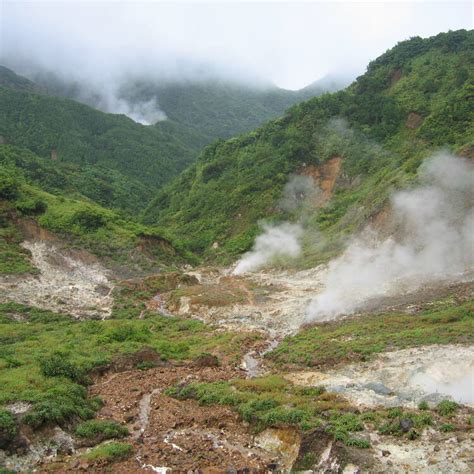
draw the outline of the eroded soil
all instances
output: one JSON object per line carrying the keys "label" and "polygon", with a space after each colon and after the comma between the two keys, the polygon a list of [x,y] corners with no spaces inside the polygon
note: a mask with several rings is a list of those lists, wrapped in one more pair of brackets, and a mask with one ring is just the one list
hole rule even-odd
{"label": "eroded soil", "polygon": [[[198,468],[204,472],[250,469],[259,472],[267,472],[268,466],[285,460],[287,453],[279,454],[278,448],[269,449],[265,443],[254,436],[250,428],[241,422],[237,414],[227,407],[217,406],[203,406],[192,400],[177,400],[165,395],[166,388],[181,383],[189,383],[193,381],[210,382],[230,379],[242,375],[240,370],[228,366],[220,367],[196,367],[187,365],[181,367],[171,366],[150,369],[146,371],[135,370],[107,375],[97,380],[90,390],[91,395],[101,397],[105,404],[98,414],[98,418],[113,419],[128,426],[132,436],[126,440],[134,446],[134,455],[130,459],[114,464],[113,472],[154,472],[165,467],[176,470],[185,471]],[[85,469],[89,472],[102,472],[104,466],[79,460],[80,451],[58,464],[45,464],[38,471],[75,472]]]}

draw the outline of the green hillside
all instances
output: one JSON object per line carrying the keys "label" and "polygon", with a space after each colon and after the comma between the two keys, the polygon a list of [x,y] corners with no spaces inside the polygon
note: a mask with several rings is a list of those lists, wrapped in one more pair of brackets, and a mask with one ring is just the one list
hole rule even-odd
{"label": "green hillside", "polygon": [[173,83],[159,83],[139,81],[122,88],[122,93],[131,103],[155,99],[170,120],[190,129],[202,138],[202,143],[207,144],[218,138],[229,138],[252,130],[269,120],[282,115],[284,111],[294,104],[323,93],[331,87],[337,87],[335,83],[320,85],[316,82],[309,87],[299,91],[292,91],[281,89],[271,85],[257,86],[246,85],[219,80],[209,80],[207,81],[180,81]]}
{"label": "green hillside", "polygon": [[[46,162],[29,151],[8,145],[0,145],[0,274],[16,274],[36,272],[30,263],[29,254],[18,245],[23,241],[19,223],[26,220],[32,220],[38,223],[40,227],[54,234],[56,240],[66,247],[86,249],[100,258],[111,268],[126,268],[127,272],[132,273],[161,268],[161,266],[187,261],[189,257],[169,240],[164,230],[135,223],[126,215],[102,207],[79,192],[84,187],[93,186],[96,181],[84,181],[84,175],[76,173],[73,167],[56,169],[53,163]],[[108,177],[115,178],[112,172]]]}
{"label": "green hillside", "polygon": [[1,83],[9,87],[0,86],[0,142],[28,149],[44,161],[47,169],[53,169],[52,162],[58,173],[66,174],[66,179],[75,181],[81,188],[81,192],[104,206],[123,209],[134,212],[147,201],[150,195],[182,170],[193,161],[195,154],[194,136],[171,123],[165,123],[159,127],[145,127],[122,115],[106,114],[72,100],[31,92],[32,83],[4,68],[0,71]]}
{"label": "green hillside", "polygon": [[[416,37],[399,44],[369,64],[367,72],[345,90],[315,98],[291,108],[285,115],[248,134],[225,141],[217,141],[202,152],[197,163],[189,168],[157,195],[144,214],[144,222],[164,225],[191,249],[208,257],[226,260],[248,249],[259,230],[257,223],[260,219],[295,219],[300,216],[279,210],[277,204],[291,173],[302,173],[310,164],[319,167],[335,156],[342,157],[342,167],[332,199],[323,210],[314,209],[306,219],[307,234],[305,249],[305,264],[314,263],[337,252],[344,236],[358,229],[382,208],[391,190],[409,183],[422,159],[433,149],[441,147],[472,154],[474,131],[474,31],[459,30],[424,39]],[[310,236],[317,230],[322,232],[324,244],[312,242]],[[218,250],[211,247],[214,241],[219,243]]]}
{"label": "green hillside", "polygon": [[[191,141],[186,143],[196,150],[218,138],[228,138],[254,129],[269,120],[278,117],[289,107],[294,104],[329,91],[340,89],[347,82],[342,78],[329,76],[314,82],[300,91],[285,90],[268,83],[253,84],[215,77],[206,79],[195,78],[191,79],[177,78],[173,80],[159,77],[132,77],[113,85],[113,92],[100,90],[96,86],[64,79],[52,72],[38,71],[30,76],[48,94],[72,99],[102,110],[106,108],[111,96],[129,105],[130,109],[141,109],[144,104],[152,104],[151,109],[158,108],[169,118],[166,122],[159,122],[155,127],[162,128],[170,123],[179,129],[179,134],[185,136],[190,135]],[[107,106],[112,109],[118,105],[112,103]],[[151,108],[145,107],[149,113]]]}
{"label": "green hillside", "polygon": [[[45,171],[62,174],[66,182],[80,187],[81,193],[103,206],[122,209],[135,214],[167,182],[194,161],[202,148],[217,138],[226,138],[253,129],[269,119],[276,117],[292,104],[322,92],[317,83],[301,92],[285,91],[274,87],[260,89],[223,82],[182,82],[160,85],[144,81],[130,83],[122,89],[122,97],[132,105],[155,99],[168,115],[168,119],[149,127],[137,123],[123,115],[106,114],[71,99],[83,100],[87,95],[78,84],[64,82],[52,75],[39,76],[39,85],[4,67],[0,67],[0,107],[3,113],[0,117],[0,142],[28,149],[44,160]],[[89,92],[89,101],[92,106],[100,98]],[[54,166],[47,162],[54,158]],[[16,166],[24,166],[24,161]]]}

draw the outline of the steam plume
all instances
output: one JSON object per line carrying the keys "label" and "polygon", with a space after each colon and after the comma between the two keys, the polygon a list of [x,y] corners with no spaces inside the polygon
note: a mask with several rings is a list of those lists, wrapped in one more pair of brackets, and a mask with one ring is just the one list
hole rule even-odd
{"label": "steam plume", "polygon": [[281,199],[278,204],[278,208],[284,211],[295,213],[299,216],[300,223],[296,224],[285,222],[278,225],[263,225],[264,232],[256,238],[253,248],[250,252],[246,253],[238,263],[232,274],[238,275],[260,269],[277,258],[285,257],[290,258],[296,258],[301,252],[301,247],[300,240],[304,233],[302,222],[304,222],[304,210],[320,191],[315,184],[312,178],[308,176],[294,175],[290,179],[284,188]]}
{"label": "steam plume", "polygon": [[448,279],[460,279],[463,273],[474,267],[474,166],[468,160],[442,153],[426,161],[419,169],[420,185],[416,188],[396,193],[392,199],[392,213],[397,235],[382,239],[375,229],[369,228],[352,242],[341,256],[330,263],[324,279],[325,290],[312,301],[307,310],[307,320],[326,320],[361,309],[369,298],[414,290],[425,284]]}
{"label": "steam plume", "polygon": [[259,235],[256,239],[252,250],[244,255],[235,268],[233,274],[238,275],[261,268],[274,259],[278,257],[289,257],[294,258],[298,256],[301,250],[299,240],[303,232],[302,226],[296,224],[284,223],[277,226],[264,225],[264,234]]}

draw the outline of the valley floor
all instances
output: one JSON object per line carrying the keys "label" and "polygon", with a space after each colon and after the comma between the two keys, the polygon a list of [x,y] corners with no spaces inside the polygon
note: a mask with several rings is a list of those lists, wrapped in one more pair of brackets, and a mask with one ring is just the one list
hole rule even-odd
{"label": "valley floor", "polygon": [[[468,472],[474,469],[474,347],[473,304],[474,286],[472,275],[465,275],[458,281],[426,286],[410,294],[392,295],[368,302],[363,311],[340,319],[308,323],[304,311],[312,297],[321,290],[322,267],[301,272],[267,271],[236,278],[228,269],[208,268],[169,273],[122,281],[84,253],[67,251],[47,242],[25,242],[40,274],[24,277],[0,276],[3,342],[0,381],[7,388],[0,401],[20,428],[10,441],[0,425],[0,466],[22,472],[35,468],[38,472],[155,472],[199,470],[203,472],[287,472],[294,470],[330,473],[371,472]],[[24,422],[24,415],[35,411],[53,390],[76,390],[73,382],[39,371],[38,360],[59,351],[71,366],[86,368],[89,376],[87,398],[103,400],[95,416],[100,421],[112,420],[126,429],[126,435],[106,435],[100,430],[85,438],[77,435],[78,414],[62,415],[45,412],[38,427]],[[73,318],[56,320],[51,311],[71,314]]]}

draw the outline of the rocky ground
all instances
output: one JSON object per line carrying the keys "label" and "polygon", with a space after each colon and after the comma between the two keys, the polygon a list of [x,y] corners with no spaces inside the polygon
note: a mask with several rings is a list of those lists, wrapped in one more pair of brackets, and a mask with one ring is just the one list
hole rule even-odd
{"label": "rocky ground", "polygon": [[113,285],[110,279],[110,274],[99,262],[96,258],[87,252],[61,248],[57,243],[42,241],[33,240],[24,242],[22,246],[31,252],[31,261],[40,272],[36,275],[24,275],[20,276],[8,275],[0,275],[0,301],[11,301],[54,311],[67,313],[82,318],[102,319],[110,315],[113,302],[111,295]]}
{"label": "rocky ground", "polygon": [[447,396],[452,397],[460,402],[474,406],[474,346],[447,345],[443,346],[432,345],[423,347],[383,353],[369,363],[350,364],[334,370],[291,372],[285,376],[295,384],[306,386],[315,386],[324,385],[328,390],[341,393],[356,406],[371,407],[383,406],[388,407],[404,406],[414,409],[421,400],[434,405]]}
{"label": "rocky ground", "polygon": [[[278,271],[254,273],[244,277],[231,276],[229,270],[211,269],[188,271],[191,283],[155,295],[146,305],[150,309],[187,318],[197,318],[223,329],[256,330],[265,337],[248,347],[242,347],[241,362],[223,360],[219,366],[210,361],[197,363],[168,363],[143,371],[126,365],[119,370],[113,366],[106,372],[95,376],[89,395],[99,397],[105,402],[97,418],[114,420],[128,427],[131,434],[125,441],[133,446],[133,455],[112,465],[105,461],[90,461],[82,457],[90,448],[83,446],[62,430],[28,433],[31,445],[28,456],[10,458],[7,465],[25,472],[39,460],[44,460],[34,468],[39,472],[115,472],[119,473],[185,471],[198,469],[202,472],[286,472],[309,453],[318,455],[312,471],[325,473],[388,472],[462,473],[474,470],[474,447],[471,428],[444,433],[427,428],[417,440],[409,441],[367,430],[372,449],[364,450],[346,446],[318,430],[307,433],[285,426],[269,428],[258,434],[228,406],[200,405],[194,400],[178,400],[164,394],[168,387],[195,381],[210,382],[262,375],[272,369],[264,364],[262,355],[275,347],[284,336],[295,333],[305,321],[304,314],[308,303],[321,288],[323,267],[300,272]],[[403,406],[413,409],[421,399],[433,404],[448,396],[473,407],[474,347],[457,346],[430,346],[383,353],[371,361],[318,371],[295,371],[284,374],[293,384],[310,387],[324,385],[328,390],[344,396],[354,409]],[[29,249],[40,275],[21,278],[3,277],[0,281],[0,300],[18,302],[72,314],[80,318],[106,319],[111,314],[113,283],[108,272],[88,254],[61,250],[52,242],[27,241],[23,245]],[[473,282],[466,281],[423,289],[416,294],[400,295],[368,303],[368,308],[403,311],[415,314],[435,298],[472,294]]]}

